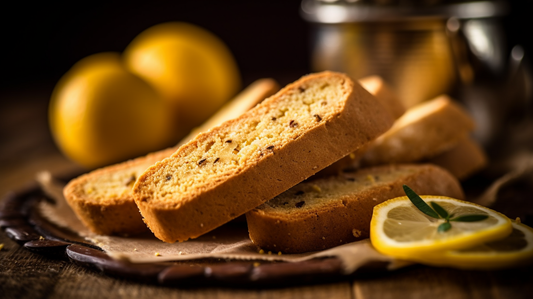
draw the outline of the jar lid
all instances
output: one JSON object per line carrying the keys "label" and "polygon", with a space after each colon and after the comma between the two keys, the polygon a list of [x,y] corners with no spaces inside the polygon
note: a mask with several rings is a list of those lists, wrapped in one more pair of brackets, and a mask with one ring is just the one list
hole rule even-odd
{"label": "jar lid", "polygon": [[459,19],[488,18],[502,16],[506,14],[508,9],[507,4],[503,1],[440,1],[436,0],[428,1],[410,1],[378,0],[374,1],[364,0],[303,0],[301,4],[301,16],[309,22],[329,24],[360,22],[393,21],[398,21],[422,18],[441,18],[445,19],[453,17]]}

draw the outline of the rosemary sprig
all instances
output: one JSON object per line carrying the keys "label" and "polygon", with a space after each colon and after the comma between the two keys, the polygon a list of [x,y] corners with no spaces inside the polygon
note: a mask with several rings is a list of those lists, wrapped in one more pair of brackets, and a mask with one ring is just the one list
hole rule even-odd
{"label": "rosemary sprig", "polygon": [[417,194],[409,187],[407,185],[403,185],[404,191],[409,199],[420,211],[429,216],[436,219],[442,219],[446,221],[438,226],[437,231],[440,233],[446,232],[452,228],[451,222],[475,222],[484,220],[488,218],[488,215],[476,214],[471,214],[455,217],[454,218],[455,214],[450,214],[441,206],[435,202],[431,201],[429,205]]}

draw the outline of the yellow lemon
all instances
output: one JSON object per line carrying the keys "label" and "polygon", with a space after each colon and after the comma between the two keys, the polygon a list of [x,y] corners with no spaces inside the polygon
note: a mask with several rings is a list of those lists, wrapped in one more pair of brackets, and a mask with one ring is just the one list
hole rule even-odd
{"label": "yellow lemon", "polygon": [[147,83],[125,69],[119,53],[99,53],[78,61],[60,80],[53,91],[49,107],[49,121],[52,134],[57,144],[66,156],[86,167],[93,168],[128,159],[169,145],[170,135],[174,133],[171,124],[171,116],[165,103],[156,91]]}
{"label": "yellow lemon", "polygon": [[380,252],[397,258],[415,261],[423,261],[434,254],[450,250],[457,250],[467,248],[506,237],[511,233],[512,229],[511,221],[505,216],[488,208],[468,202],[443,196],[422,196],[421,197],[426,202],[435,202],[443,208],[451,215],[457,217],[475,214],[488,216],[485,220],[473,222],[451,222],[451,228],[446,231],[439,231],[439,227],[445,220],[430,217],[423,213],[405,196],[392,199],[374,207],[373,216],[371,222],[370,236],[373,246]]}
{"label": "yellow lemon", "polygon": [[161,95],[173,106],[181,127],[187,131],[199,125],[224,104],[228,100],[237,93],[241,86],[241,80],[237,65],[231,53],[225,44],[217,37],[211,33],[199,27],[187,23],[171,22],[157,25],[147,29],[138,35],[128,46],[124,52],[125,63],[130,70],[154,86]]}
{"label": "yellow lemon", "polygon": [[513,230],[510,235],[502,239],[473,246],[465,249],[441,252],[436,253],[423,259],[424,264],[439,266],[444,266],[465,269],[498,269],[519,266],[525,266],[533,263],[533,229],[523,224],[516,222],[512,222]]}

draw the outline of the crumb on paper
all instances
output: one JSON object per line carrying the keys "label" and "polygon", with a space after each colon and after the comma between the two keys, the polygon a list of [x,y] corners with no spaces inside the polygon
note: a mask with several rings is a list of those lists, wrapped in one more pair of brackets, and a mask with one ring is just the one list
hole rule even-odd
{"label": "crumb on paper", "polygon": [[353,236],[357,238],[361,236],[362,235],[362,231],[355,229],[353,229],[352,232]]}
{"label": "crumb on paper", "polygon": [[153,255],[157,256],[161,256],[162,255],[158,252],[157,252]]}
{"label": "crumb on paper", "polygon": [[136,247],[135,249],[134,247],[133,251],[137,251]]}

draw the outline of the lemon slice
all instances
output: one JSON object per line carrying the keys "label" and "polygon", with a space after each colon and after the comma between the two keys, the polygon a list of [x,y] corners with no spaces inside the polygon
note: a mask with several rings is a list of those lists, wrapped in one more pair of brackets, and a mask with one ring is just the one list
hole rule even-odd
{"label": "lemon slice", "polygon": [[498,269],[531,264],[533,261],[533,229],[523,224],[512,222],[513,229],[511,235],[499,240],[485,243],[468,248],[459,250],[448,251],[429,257],[422,262],[426,264],[438,266],[447,266],[465,269]]}
{"label": "lemon slice", "polygon": [[451,222],[451,229],[444,232],[439,232],[438,227],[444,220],[430,217],[418,210],[406,196],[392,199],[375,206],[371,223],[370,236],[373,246],[380,252],[397,258],[415,261],[422,261],[438,252],[468,248],[480,244],[504,238],[510,234],[512,230],[511,222],[506,216],[485,207],[468,202],[442,196],[420,196],[428,203],[434,201],[455,217],[474,214],[481,214],[489,216],[484,220],[475,222]]}

